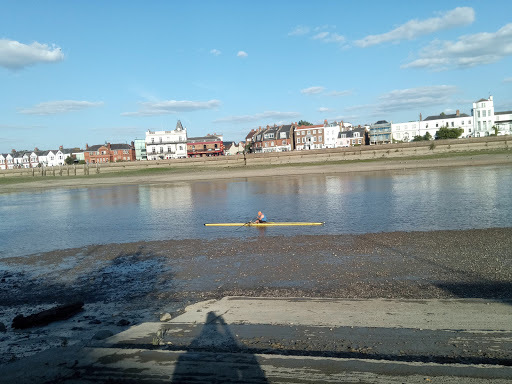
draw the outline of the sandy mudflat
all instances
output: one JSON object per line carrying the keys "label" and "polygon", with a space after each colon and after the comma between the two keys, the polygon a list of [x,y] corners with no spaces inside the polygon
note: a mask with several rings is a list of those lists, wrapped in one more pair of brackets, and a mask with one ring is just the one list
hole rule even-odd
{"label": "sandy mudflat", "polygon": [[[129,321],[131,325],[149,321],[158,321],[160,313],[179,314],[189,303],[227,296],[300,297],[424,299],[441,298],[474,298],[512,302],[512,227],[462,231],[402,232],[355,235],[329,235],[286,237],[256,237],[245,239],[184,240],[98,245],[1,260],[0,321],[7,325],[7,333],[0,333],[0,364],[50,348],[71,345],[86,345],[96,332],[106,330],[118,333],[127,327],[117,325],[121,319]],[[15,331],[9,327],[16,313],[29,314],[74,300],[82,300],[86,303],[83,312],[68,320],[25,331]]]}
{"label": "sandy mudflat", "polygon": [[92,177],[85,177],[73,178],[48,176],[43,179],[35,177],[33,182],[27,182],[16,184],[0,184],[0,193],[22,191],[45,188],[75,188],[80,187],[130,184],[169,183],[183,181],[222,179],[254,177],[265,177],[290,175],[351,173],[364,172],[387,171],[410,169],[471,166],[500,165],[508,166],[512,165],[512,154],[484,154],[482,155],[463,156],[431,159],[421,158],[411,160],[395,159],[372,161],[350,162],[346,164],[320,165],[301,165],[269,167],[258,166],[223,168],[199,168],[191,172],[168,172],[156,174],[145,174],[134,176],[133,175],[96,178]]}

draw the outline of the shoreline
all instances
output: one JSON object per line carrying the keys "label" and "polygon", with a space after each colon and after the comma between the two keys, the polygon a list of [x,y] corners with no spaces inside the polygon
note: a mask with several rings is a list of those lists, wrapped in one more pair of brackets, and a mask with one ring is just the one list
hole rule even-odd
{"label": "shoreline", "polygon": [[200,168],[187,172],[182,171],[176,172],[161,170],[163,171],[156,174],[141,173],[140,175],[125,175],[119,174],[109,177],[108,173],[98,177],[91,176],[69,177],[54,177],[48,176],[43,180],[36,178],[32,181],[23,180],[18,183],[14,182],[0,184],[0,193],[9,193],[25,191],[35,189],[95,187],[121,185],[162,184],[182,182],[205,181],[219,179],[236,179],[243,178],[304,175],[309,174],[332,174],[370,172],[387,172],[422,169],[435,169],[449,167],[461,167],[499,165],[512,165],[512,154],[488,154],[468,155],[427,158],[420,157],[412,159],[405,159],[401,158],[369,161],[352,161],[345,163],[315,165],[315,163],[274,166],[255,166],[224,168]]}
{"label": "shoreline", "polygon": [[[310,235],[290,237],[285,241],[279,236],[266,238],[263,243],[259,237],[242,239],[181,240],[95,245],[0,260],[0,266],[8,266],[0,275],[4,289],[0,292],[0,320],[8,330],[0,335],[0,365],[28,357],[51,348],[87,346],[99,332],[106,331],[116,334],[134,325],[159,320],[161,314],[169,313],[174,317],[192,303],[229,296],[262,297],[274,298],[281,297],[419,300],[426,299],[479,299],[512,304],[512,273],[510,251],[512,247],[512,228],[447,231],[373,233],[358,235]],[[19,313],[26,315],[77,300],[85,301],[84,311],[72,318],[45,326],[19,331],[10,328],[11,321]]]}

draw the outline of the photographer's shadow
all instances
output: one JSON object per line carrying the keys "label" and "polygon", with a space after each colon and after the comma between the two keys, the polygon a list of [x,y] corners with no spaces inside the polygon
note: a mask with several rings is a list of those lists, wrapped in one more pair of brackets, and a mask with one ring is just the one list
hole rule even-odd
{"label": "photographer's shadow", "polygon": [[186,353],[178,358],[172,379],[172,383],[189,383],[193,382],[212,383],[221,383],[225,382],[234,383],[268,383],[263,371],[260,366],[255,355],[244,352],[244,348],[237,343],[224,319],[213,312],[209,312],[205,323],[200,333],[191,343]]}

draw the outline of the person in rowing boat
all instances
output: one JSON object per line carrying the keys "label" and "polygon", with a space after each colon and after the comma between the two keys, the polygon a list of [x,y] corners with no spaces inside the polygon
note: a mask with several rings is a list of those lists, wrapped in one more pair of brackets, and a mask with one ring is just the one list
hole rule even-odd
{"label": "person in rowing boat", "polygon": [[256,218],[255,223],[265,223],[266,221],[266,217],[260,210],[258,213],[257,220]]}

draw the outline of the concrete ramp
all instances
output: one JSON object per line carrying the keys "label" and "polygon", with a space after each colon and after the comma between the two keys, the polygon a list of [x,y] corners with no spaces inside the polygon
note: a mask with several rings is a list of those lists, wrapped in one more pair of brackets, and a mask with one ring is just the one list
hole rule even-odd
{"label": "concrete ramp", "polygon": [[[379,299],[365,300],[227,297],[221,300],[201,302],[188,307],[183,314],[166,323],[145,323],[83,349],[63,362],[57,359],[49,362],[39,357],[46,367],[62,367],[55,371],[61,382],[183,383],[187,382],[200,383],[337,383],[341,382],[390,383],[400,382],[415,383],[435,382],[450,383],[509,383],[512,379],[512,303],[477,300],[393,300]],[[18,373],[17,382],[23,382],[24,376]],[[33,360],[33,366],[43,365]]]}

